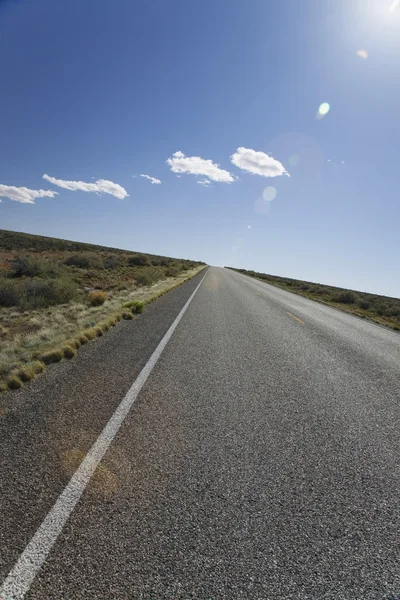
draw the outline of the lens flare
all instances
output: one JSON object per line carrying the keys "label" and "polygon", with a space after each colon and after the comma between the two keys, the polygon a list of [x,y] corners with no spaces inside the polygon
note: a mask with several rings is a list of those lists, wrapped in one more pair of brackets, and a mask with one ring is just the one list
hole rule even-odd
{"label": "lens flare", "polygon": [[389,12],[393,12],[395,10],[398,5],[400,1],[400,0],[393,0],[393,1],[389,9]]}
{"label": "lens flare", "polygon": [[277,194],[277,190],[274,187],[270,186],[267,186],[263,191],[262,195],[264,200],[268,202],[273,201]]}
{"label": "lens flare", "polygon": [[325,102],[321,104],[318,109],[318,114],[322,117],[326,116],[330,110],[330,104]]}
{"label": "lens flare", "polygon": [[362,58],[365,59],[369,58],[368,57],[368,52],[365,50],[361,49],[357,51],[357,55]]}

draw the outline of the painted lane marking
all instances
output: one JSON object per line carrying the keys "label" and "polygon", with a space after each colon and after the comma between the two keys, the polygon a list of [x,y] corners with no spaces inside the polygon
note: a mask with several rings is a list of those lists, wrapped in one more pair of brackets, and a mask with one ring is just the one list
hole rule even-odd
{"label": "painted lane marking", "polygon": [[156,348],[152,355],[123,399],[59,497],[26,547],[0,588],[0,599],[5,600],[21,600],[28,591],[36,575],[46,559],[68,519],[74,509],[96,469],[119,430],[123,422],[183,316],[208,273],[208,270]]}
{"label": "painted lane marking", "polygon": [[288,312],[287,313],[287,314],[302,324],[305,324],[304,321],[303,321],[297,317],[292,314]]}

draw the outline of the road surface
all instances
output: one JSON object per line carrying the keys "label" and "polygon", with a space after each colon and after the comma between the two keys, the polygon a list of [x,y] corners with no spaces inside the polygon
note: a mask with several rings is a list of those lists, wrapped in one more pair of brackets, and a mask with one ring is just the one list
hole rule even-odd
{"label": "road surface", "polygon": [[[76,359],[49,368],[43,376],[19,392],[4,396],[0,430],[1,478],[0,572],[3,596],[13,600],[148,599],[378,600],[400,598],[400,335],[357,318],[224,269],[210,268],[203,281],[204,272],[162,298],[134,321],[120,323],[104,337],[82,349]],[[69,483],[80,464],[96,468],[92,479]],[[104,443],[103,454],[93,458],[93,444]],[[129,413],[120,419],[121,401]],[[142,370],[141,382],[130,388]]]}

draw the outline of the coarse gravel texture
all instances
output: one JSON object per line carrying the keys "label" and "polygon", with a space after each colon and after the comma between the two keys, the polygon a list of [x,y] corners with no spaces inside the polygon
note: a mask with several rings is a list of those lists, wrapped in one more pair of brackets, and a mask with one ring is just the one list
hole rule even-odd
{"label": "coarse gravel texture", "polygon": [[[107,598],[152,600],[165,599],[377,600],[400,598],[400,419],[400,335],[234,272],[212,267],[57,542],[26,598],[30,600],[89,599]],[[4,577],[77,466],[203,274],[163,298],[136,321],[115,327],[102,341],[88,347],[72,362],[59,365],[17,394],[16,409],[4,417],[0,442],[5,471],[0,483],[2,497],[1,564]]]}

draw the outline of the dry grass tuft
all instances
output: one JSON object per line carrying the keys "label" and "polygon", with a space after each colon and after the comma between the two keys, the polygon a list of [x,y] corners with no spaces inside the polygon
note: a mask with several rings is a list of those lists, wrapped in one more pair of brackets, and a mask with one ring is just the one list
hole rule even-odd
{"label": "dry grass tuft", "polygon": [[103,305],[108,299],[108,295],[106,292],[102,291],[91,291],[88,296],[89,304],[94,307]]}
{"label": "dry grass tuft", "polygon": [[49,351],[45,353],[41,356],[40,360],[46,365],[58,362],[62,360],[64,356],[63,350],[60,348],[53,348],[55,349]]}
{"label": "dry grass tuft", "polygon": [[8,389],[12,390],[19,389],[23,387],[23,383],[20,378],[16,375],[12,375],[8,378],[7,383],[7,385]]}
{"label": "dry grass tuft", "polygon": [[65,345],[62,347],[63,357],[67,359],[72,359],[76,354],[76,349],[71,346],[73,345]]}

